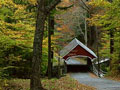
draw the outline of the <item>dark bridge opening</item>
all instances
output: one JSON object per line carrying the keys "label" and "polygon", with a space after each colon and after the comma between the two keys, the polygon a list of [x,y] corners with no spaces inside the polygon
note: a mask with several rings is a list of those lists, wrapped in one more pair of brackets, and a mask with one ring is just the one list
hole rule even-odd
{"label": "dark bridge opening", "polygon": [[89,71],[89,67],[86,65],[67,65],[67,72],[88,72]]}
{"label": "dark bridge opening", "polygon": [[90,71],[92,64],[91,60],[88,58],[72,58],[68,59],[71,60],[66,62],[67,70],[68,73],[73,72],[90,72]]}

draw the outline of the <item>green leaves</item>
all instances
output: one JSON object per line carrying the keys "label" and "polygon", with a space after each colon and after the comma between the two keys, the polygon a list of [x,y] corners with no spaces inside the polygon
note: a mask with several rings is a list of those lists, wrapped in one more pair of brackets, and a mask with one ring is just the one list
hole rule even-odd
{"label": "green leaves", "polygon": [[[8,67],[7,70],[7,74],[9,70],[10,69],[13,74],[12,70],[14,71],[15,69],[18,73],[21,70],[23,74],[26,67],[28,72],[31,71],[27,69],[30,69],[30,62],[32,58],[33,34],[34,34],[35,24],[35,11],[30,12],[27,10],[27,6],[32,4],[33,3],[29,4],[28,1],[29,0],[0,0],[0,67]],[[23,67],[21,68],[23,69],[16,69],[15,65],[16,66],[19,68]],[[9,66],[13,66],[13,68],[11,70]]]}
{"label": "green leaves", "polygon": [[[93,5],[93,7],[96,12],[93,12],[92,16],[89,20],[91,23],[91,25],[96,25],[94,26],[100,27],[101,35],[101,40],[100,45],[101,43],[100,51],[101,57],[113,57],[111,58],[112,60],[112,64],[111,62],[112,69],[111,71],[112,73],[115,72],[115,74],[118,73],[118,69],[119,65],[118,65],[120,58],[120,0],[113,0],[113,2],[109,2],[106,0],[94,0],[90,2],[90,5]],[[114,50],[112,56],[110,53],[110,48],[113,47],[114,47]],[[112,38],[114,45],[115,46],[111,46],[110,43],[111,38]],[[112,33],[114,35],[110,37],[110,32],[113,31]],[[119,72],[120,74],[120,71]]]}
{"label": "green leaves", "polygon": [[102,27],[107,30],[112,29],[118,27],[119,27],[120,21],[119,23],[120,16],[119,18],[120,14],[120,5],[119,7],[120,3],[119,0],[114,0],[112,1],[114,2],[110,3],[107,1],[102,0],[98,0],[99,2],[92,0],[95,2],[93,3],[91,2],[90,4],[95,6],[95,8],[98,8],[97,12],[99,12],[92,15],[93,17],[91,19],[93,24],[97,25],[98,26],[104,26],[109,25],[106,27]]}

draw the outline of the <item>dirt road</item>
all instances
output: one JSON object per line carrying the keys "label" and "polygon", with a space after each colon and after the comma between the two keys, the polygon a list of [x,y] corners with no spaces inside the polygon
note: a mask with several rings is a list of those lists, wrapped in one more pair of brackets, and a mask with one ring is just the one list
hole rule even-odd
{"label": "dirt road", "polygon": [[98,89],[96,90],[120,90],[120,82],[115,81],[106,79],[104,78],[99,78],[91,77],[91,75],[87,72],[82,73],[78,72],[80,73],[71,73],[70,76],[75,79],[79,81],[81,83],[89,86],[93,86],[94,87]]}

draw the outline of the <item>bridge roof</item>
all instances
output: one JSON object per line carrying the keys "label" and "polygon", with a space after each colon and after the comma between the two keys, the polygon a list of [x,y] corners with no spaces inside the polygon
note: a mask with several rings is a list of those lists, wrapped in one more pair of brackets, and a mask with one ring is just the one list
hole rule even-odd
{"label": "bridge roof", "polygon": [[77,39],[76,38],[74,39],[66,46],[60,51],[60,55],[62,58],[66,60],[67,59],[72,56],[85,56],[90,58],[91,59],[97,58],[96,54],[90,49]]}

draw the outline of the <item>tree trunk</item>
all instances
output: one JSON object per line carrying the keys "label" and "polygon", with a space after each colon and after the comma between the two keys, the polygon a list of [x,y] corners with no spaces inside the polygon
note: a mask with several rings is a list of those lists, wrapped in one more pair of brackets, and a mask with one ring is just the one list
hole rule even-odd
{"label": "tree trunk", "polygon": [[36,28],[34,38],[33,53],[32,68],[31,75],[30,90],[43,90],[40,78],[41,78],[41,70],[42,54],[42,44],[43,40],[44,28],[45,21],[51,10],[53,10],[55,7],[60,1],[61,0],[53,0],[52,3],[50,3],[47,7],[46,4],[46,0],[37,0],[38,5],[36,6],[38,6],[37,9],[38,9],[37,11]]}
{"label": "tree trunk", "polygon": [[58,61],[58,77],[59,79],[61,75],[60,70],[60,65],[61,67],[60,62],[60,54],[59,52]]}
{"label": "tree trunk", "polygon": [[112,56],[114,51],[114,30],[111,29],[110,32],[110,69],[112,69],[112,62],[111,64],[112,60]]}
{"label": "tree trunk", "polygon": [[35,34],[34,38],[33,53],[32,69],[31,81],[30,85],[31,83],[30,90],[43,90],[41,83],[41,79],[40,81],[41,75],[41,68],[42,54],[42,47],[43,37],[44,29],[44,25],[46,18],[47,17],[41,9],[44,7],[40,5],[38,5],[37,17],[36,26]]}
{"label": "tree trunk", "polygon": [[110,30],[110,54],[113,54],[114,48],[114,30]]}
{"label": "tree trunk", "polygon": [[48,17],[48,78],[49,80],[52,76],[52,65],[53,61],[52,63],[53,56],[53,53],[51,45],[51,35],[55,34],[54,33],[54,19],[50,14]]}
{"label": "tree trunk", "polygon": [[49,14],[48,19],[48,78],[49,80],[52,76],[52,70],[51,61],[52,63],[51,58],[51,18]]}
{"label": "tree trunk", "polygon": [[96,26],[95,27],[96,33],[96,37],[97,41],[96,39],[97,43],[96,41],[97,46],[96,44],[97,48],[96,46],[97,51],[96,49],[97,53],[97,57],[98,67],[98,75],[100,78],[100,65],[99,60],[100,62],[99,58],[100,60],[99,55],[99,42],[100,44],[99,39],[99,32]]}
{"label": "tree trunk", "polygon": [[87,35],[87,22],[86,18],[87,20],[87,15],[86,14],[88,13],[85,13],[85,22],[84,20],[85,26],[85,44],[87,47],[87,38],[88,40]]}

